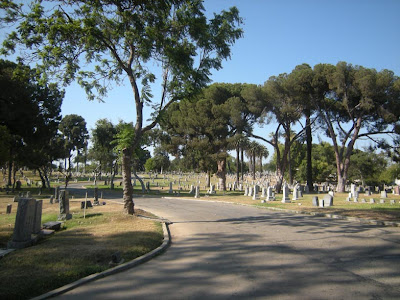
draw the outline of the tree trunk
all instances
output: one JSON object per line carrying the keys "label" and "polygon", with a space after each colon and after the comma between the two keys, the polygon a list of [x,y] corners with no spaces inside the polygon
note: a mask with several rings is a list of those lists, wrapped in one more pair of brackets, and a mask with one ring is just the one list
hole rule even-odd
{"label": "tree trunk", "polygon": [[141,178],[137,175],[136,170],[133,170],[132,172],[136,179],[140,182],[142,191],[142,193],[145,193],[146,191],[145,185]]}
{"label": "tree trunk", "polygon": [[123,188],[123,194],[124,208],[124,212],[127,214],[133,215],[134,213],[134,203],[132,198],[133,190],[131,179],[131,150],[126,148],[122,151],[122,166]]}
{"label": "tree trunk", "polygon": [[252,162],[252,177],[254,181],[256,178],[255,174],[256,172],[256,156],[255,152],[252,152],[252,158],[251,156]]}
{"label": "tree trunk", "polygon": [[42,184],[42,187],[45,188],[46,188],[46,182],[44,176],[41,171],[40,168],[37,168]]}
{"label": "tree trunk", "polygon": [[206,182],[206,186],[209,187],[210,187],[211,179],[211,171],[207,171]]}
{"label": "tree trunk", "polygon": [[243,184],[244,176],[244,151],[242,147],[241,149],[241,181]]}
{"label": "tree trunk", "polygon": [[308,109],[306,112],[306,137],[307,151],[306,158],[307,162],[306,175],[307,185],[310,191],[314,190],[313,189],[313,176],[312,171],[313,173],[312,166],[312,133],[311,129],[310,112]]}
{"label": "tree trunk", "polygon": [[237,147],[236,150],[236,169],[237,167],[236,174],[236,182],[239,186],[240,175],[239,175],[240,173],[240,169],[239,171],[240,165],[240,158],[239,147]]}
{"label": "tree trunk", "polygon": [[217,161],[217,165],[218,169],[216,174],[218,178],[219,182],[219,190],[222,191],[226,191],[226,158],[225,158]]}

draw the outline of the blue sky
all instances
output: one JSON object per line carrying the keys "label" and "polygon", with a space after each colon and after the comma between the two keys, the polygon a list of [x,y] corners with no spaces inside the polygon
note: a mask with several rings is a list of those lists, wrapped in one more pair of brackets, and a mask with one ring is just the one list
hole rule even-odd
{"label": "blue sky", "polygon": [[[387,69],[394,71],[396,75],[400,75],[400,0],[275,0],[209,0],[204,2],[208,15],[236,5],[244,21],[244,37],[236,42],[232,50],[231,60],[224,62],[222,70],[213,73],[213,82],[248,83],[262,84],[271,76],[291,71],[298,64],[307,63],[312,66],[319,63],[328,63],[335,64],[339,61],[345,61],[354,65],[360,65],[378,70]],[[117,87],[110,92],[104,103],[89,102],[81,89],[76,85],[67,88],[62,110],[63,115],[75,113],[83,116],[87,122],[89,130],[93,128],[97,119],[106,118],[116,124],[120,119],[128,122],[135,121],[135,113],[132,93],[128,85]],[[272,129],[264,128],[261,133],[266,137]]]}

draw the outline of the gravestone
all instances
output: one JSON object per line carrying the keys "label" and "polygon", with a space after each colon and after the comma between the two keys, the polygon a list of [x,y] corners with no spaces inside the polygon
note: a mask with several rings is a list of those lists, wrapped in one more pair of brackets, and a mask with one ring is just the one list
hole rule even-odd
{"label": "gravestone", "polygon": [[366,203],[366,199],[362,198],[361,201],[361,203]]}
{"label": "gravestone", "polygon": [[6,214],[11,214],[12,208],[12,204],[8,204],[6,210]]}
{"label": "gravestone", "polygon": [[195,196],[193,197],[197,198],[200,198],[200,187],[198,186],[196,186],[195,191]]}
{"label": "gravestone", "polygon": [[195,193],[195,189],[194,185],[191,185],[190,188],[189,194],[194,194]]}
{"label": "gravestone", "polygon": [[397,184],[395,187],[394,185],[394,194],[399,195],[400,195],[400,188]]}
{"label": "gravestone", "polygon": [[380,203],[383,204],[385,203],[385,200],[384,199],[380,199]]}
{"label": "gravestone", "polygon": [[380,198],[384,198],[382,199],[387,198],[387,193],[384,189],[384,191],[381,191],[381,195]]}
{"label": "gravestone", "polygon": [[283,189],[283,194],[282,201],[280,202],[285,203],[291,203],[289,196],[290,193],[289,188],[287,184],[284,184]]}
{"label": "gravestone", "polygon": [[59,203],[60,213],[58,217],[58,220],[68,220],[72,218],[72,215],[70,214],[69,207],[69,200],[68,191],[64,190],[63,189],[60,193],[60,201]]}
{"label": "gravestone", "polygon": [[327,207],[333,206],[333,196],[329,194],[328,194],[326,195],[325,195],[323,199],[324,203],[324,206]]}
{"label": "gravestone", "polygon": [[255,185],[253,189],[253,198],[251,199],[255,200],[259,199],[258,193],[258,189],[259,189],[258,185]]}
{"label": "gravestone", "polygon": [[58,186],[55,187],[54,199],[56,199],[56,204],[58,202],[59,196],[60,187]]}
{"label": "gravestone", "polygon": [[370,199],[370,204],[375,204],[375,199],[371,198],[373,199]]}
{"label": "gravestone", "polygon": [[299,194],[299,186],[300,185],[296,184],[293,189],[293,195],[292,200],[298,200]]}
{"label": "gravestone", "polygon": [[98,187],[95,187],[94,190],[94,205],[99,205],[98,189]]}
{"label": "gravestone", "polygon": [[[86,208],[93,208],[92,202],[90,200],[86,200]],[[85,207],[85,201],[81,201],[81,209],[84,209]]]}
{"label": "gravestone", "polygon": [[36,200],[35,202],[34,219],[33,223],[32,232],[34,234],[39,234],[41,230],[42,209],[43,204],[43,200]]}
{"label": "gravestone", "polygon": [[21,190],[22,185],[21,181],[18,180],[16,183],[16,190]]}
{"label": "gravestone", "polygon": [[18,202],[17,214],[16,215],[15,224],[13,233],[12,240],[8,242],[8,248],[12,248],[17,249],[26,247],[32,244],[32,240],[31,233],[32,233],[35,211],[35,205],[36,200],[31,198],[20,198]]}
{"label": "gravestone", "polygon": [[324,205],[324,199],[319,199],[319,207],[322,207],[323,209]]}
{"label": "gravestone", "polygon": [[167,193],[172,194],[173,194],[173,187],[172,189],[173,184],[171,181],[169,184],[169,192]]}
{"label": "gravestone", "polygon": [[248,187],[246,186],[244,190],[244,196],[248,196]]}
{"label": "gravestone", "polygon": [[356,189],[356,185],[355,184],[351,184],[351,188],[350,191],[352,195],[351,197],[355,197],[356,195],[355,196]]}
{"label": "gravestone", "polygon": [[312,206],[318,206],[319,205],[318,196],[313,196],[312,201]]}
{"label": "gravestone", "polygon": [[216,194],[215,187],[215,185],[211,184],[210,187],[209,191],[208,189],[208,194]]}
{"label": "gravestone", "polygon": [[146,182],[146,188],[147,192],[150,192],[150,182]]}
{"label": "gravestone", "polygon": [[390,200],[390,204],[392,204],[392,205],[396,203],[395,200]]}
{"label": "gravestone", "polygon": [[265,198],[266,196],[266,190],[264,186],[262,189],[261,198]]}
{"label": "gravestone", "polygon": [[273,188],[269,186],[267,189],[267,192],[266,201],[274,201],[273,193],[272,189]]}
{"label": "gravestone", "polygon": [[49,201],[50,204],[53,204],[54,198],[54,197],[52,194]]}

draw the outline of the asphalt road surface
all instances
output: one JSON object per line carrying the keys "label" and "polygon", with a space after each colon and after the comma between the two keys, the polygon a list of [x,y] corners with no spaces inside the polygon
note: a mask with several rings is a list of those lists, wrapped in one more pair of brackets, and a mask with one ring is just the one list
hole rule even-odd
{"label": "asphalt road surface", "polygon": [[231,204],[191,200],[171,199],[142,199],[135,199],[136,207],[144,209],[171,221],[172,244],[165,253],[146,263],[127,271],[86,284],[58,297],[62,299],[400,299],[400,228],[365,225],[348,221],[293,214]]}

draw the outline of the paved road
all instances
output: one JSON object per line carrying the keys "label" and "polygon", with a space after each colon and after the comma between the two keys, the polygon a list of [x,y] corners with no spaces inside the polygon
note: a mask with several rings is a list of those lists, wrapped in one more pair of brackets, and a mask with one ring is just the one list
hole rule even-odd
{"label": "paved road", "polygon": [[166,253],[136,268],[87,284],[59,297],[63,299],[259,299],[400,299],[400,228],[381,227],[359,224],[346,221],[291,214],[230,204],[172,199],[136,199],[136,205],[171,221],[172,244]]}

